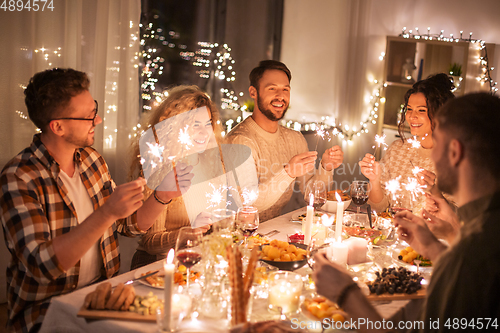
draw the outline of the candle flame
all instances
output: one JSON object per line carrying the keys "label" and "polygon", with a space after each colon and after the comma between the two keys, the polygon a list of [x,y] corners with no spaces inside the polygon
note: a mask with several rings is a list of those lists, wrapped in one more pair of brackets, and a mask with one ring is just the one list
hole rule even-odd
{"label": "candle flame", "polygon": [[333,214],[330,218],[327,214],[323,214],[321,218],[322,224],[326,227],[328,227],[332,225],[334,221],[334,217]]}
{"label": "candle flame", "polygon": [[335,195],[337,202],[342,202],[341,196],[337,193],[339,192],[335,192]]}
{"label": "candle flame", "polygon": [[314,196],[311,192],[309,195],[309,206],[313,206],[314,202]]}
{"label": "candle flame", "polygon": [[174,249],[172,249],[174,248],[170,249],[167,256],[166,261],[167,264],[172,264],[174,259],[175,253]]}

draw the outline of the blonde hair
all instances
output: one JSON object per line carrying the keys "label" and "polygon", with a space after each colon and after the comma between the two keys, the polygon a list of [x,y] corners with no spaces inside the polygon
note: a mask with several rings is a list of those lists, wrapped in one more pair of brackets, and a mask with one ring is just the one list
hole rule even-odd
{"label": "blonde hair", "polygon": [[[208,95],[195,85],[181,85],[168,90],[168,97],[157,107],[150,112],[144,114],[141,120],[141,127],[145,131],[163,121],[173,117],[180,116],[181,121],[174,121],[168,124],[159,134],[163,142],[173,142],[163,140],[165,139],[169,140],[178,135],[179,131],[184,125],[193,123],[195,113],[188,111],[202,107],[206,107],[210,113],[214,135],[215,141],[219,149],[210,149],[200,154],[200,162],[207,166],[207,170],[213,170],[213,174],[220,174],[222,170],[220,167],[221,163],[216,163],[222,160],[222,155],[220,151],[221,135],[221,129],[219,123],[219,114],[215,105]],[[144,175],[140,161],[140,148],[139,144],[140,138],[139,135],[132,144],[132,161],[129,173],[129,179],[133,179]],[[180,145],[169,145],[168,150],[168,154],[182,158],[187,152],[183,151]],[[152,191],[146,191],[147,197]],[[166,169],[161,174],[165,173]]]}

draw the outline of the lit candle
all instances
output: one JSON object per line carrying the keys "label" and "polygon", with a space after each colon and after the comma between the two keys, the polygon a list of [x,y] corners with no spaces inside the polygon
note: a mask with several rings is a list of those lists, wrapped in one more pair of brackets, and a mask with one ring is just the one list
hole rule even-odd
{"label": "lit candle", "polygon": [[307,207],[306,219],[305,223],[304,232],[304,242],[305,244],[309,244],[311,240],[311,236],[312,228],[314,217],[314,210],[313,206],[314,202],[314,196],[311,192],[309,199],[309,204]]}
{"label": "lit candle", "polygon": [[164,267],[165,276],[164,277],[164,312],[163,310],[164,318],[163,317],[164,322],[163,329],[166,331],[170,332],[172,327],[171,323],[172,301],[172,294],[174,283],[174,279],[175,265],[173,264],[174,256],[174,249],[170,249],[168,253]]}
{"label": "lit candle", "polygon": [[335,194],[337,201],[336,221],[335,238],[337,242],[341,242],[342,232],[343,218],[344,204],[341,199],[341,198],[337,192]]}

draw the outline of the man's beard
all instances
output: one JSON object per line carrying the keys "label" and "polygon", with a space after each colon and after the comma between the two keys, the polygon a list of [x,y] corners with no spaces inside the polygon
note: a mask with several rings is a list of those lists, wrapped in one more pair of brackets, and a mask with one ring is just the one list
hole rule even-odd
{"label": "man's beard", "polygon": [[439,160],[435,162],[436,174],[438,182],[437,183],[438,189],[442,192],[452,195],[456,193],[458,186],[458,176],[456,170],[453,170],[449,165],[449,161],[447,157],[448,155],[448,148],[447,146]]}
{"label": "man's beard", "polygon": [[83,148],[92,146],[94,142],[94,138],[88,138],[88,137],[84,139],[76,137],[72,131],[68,136],[65,137],[66,142],[70,143],[78,147]]}
{"label": "man's beard", "polygon": [[[269,107],[265,106],[261,100],[258,91],[257,93],[257,104],[259,109],[269,120],[274,121],[278,121],[282,119],[285,115],[288,109],[288,103],[282,114],[279,118],[274,115]],[[285,104],[285,101],[283,101],[283,104]]]}

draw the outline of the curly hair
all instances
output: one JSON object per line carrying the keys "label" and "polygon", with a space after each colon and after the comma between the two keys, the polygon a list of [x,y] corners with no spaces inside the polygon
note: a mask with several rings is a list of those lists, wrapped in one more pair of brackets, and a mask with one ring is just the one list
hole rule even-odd
{"label": "curly hair", "polygon": [[90,82],[86,73],[69,68],[53,68],[42,72],[36,73],[30,80],[24,92],[25,96],[25,102],[31,121],[43,132],[52,119],[59,117],[64,109],[68,106],[71,98],[89,89]]}
{"label": "curly hair", "polygon": [[[208,95],[195,85],[189,86],[185,85],[181,85],[168,90],[168,97],[157,107],[149,113],[144,114],[141,123],[141,128],[148,129],[167,119],[176,117],[175,121],[170,122],[156,131],[159,141],[164,142],[177,143],[177,139],[179,131],[194,122],[195,113],[189,111],[202,107],[206,107],[211,114],[212,126],[214,133],[212,146],[219,146],[218,150],[210,149],[200,154],[201,162],[216,173],[220,173],[222,170],[215,170],[221,163],[215,163],[223,157],[220,154],[221,130],[218,111],[215,105]],[[139,176],[144,176],[145,173],[140,163],[140,137],[138,136],[131,146],[133,160],[129,172],[129,179],[133,179]],[[165,149],[164,155],[182,158],[189,153],[177,144],[169,144]],[[162,170],[161,174],[165,173],[170,170]],[[219,158],[213,155],[219,154]],[[148,179],[148,185],[152,184]],[[160,174],[156,176],[162,178]]]}
{"label": "curly hair", "polygon": [[290,83],[291,79],[291,72],[284,63],[274,60],[264,60],[260,61],[259,65],[253,69],[249,75],[250,85],[254,87],[258,90],[259,88],[259,82],[263,75],[266,70],[282,70],[287,76]]}
{"label": "curly hair", "polygon": [[417,93],[423,93],[426,99],[427,107],[427,113],[430,120],[432,130],[435,127],[434,118],[437,111],[445,102],[454,97],[452,91],[454,86],[447,74],[443,73],[441,73],[428,77],[427,79],[416,82],[406,93],[404,97],[405,102],[401,119],[398,125],[398,131],[403,143],[406,139],[404,135],[405,129],[404,131],[408,103],[410,96]]}

